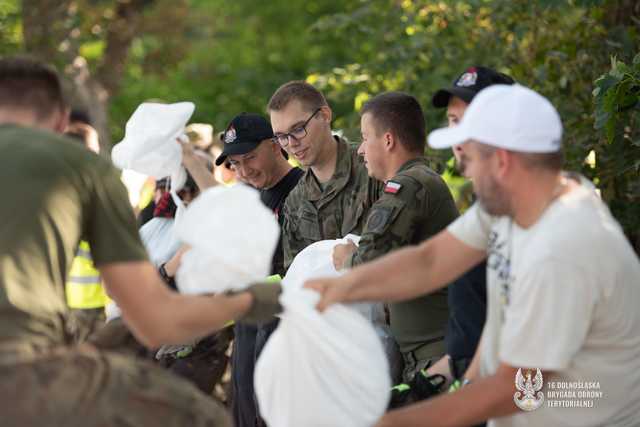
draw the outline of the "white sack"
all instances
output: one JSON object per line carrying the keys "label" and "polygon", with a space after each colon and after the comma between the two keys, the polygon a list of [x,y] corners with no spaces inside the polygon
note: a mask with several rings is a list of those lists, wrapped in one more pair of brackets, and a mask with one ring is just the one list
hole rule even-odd
{"label": "white sack", "polygon": [[177,238],[174,231],[175,220],[172,218],[154,217],[142,226],[139,231],[141,239],[149,255],[150,261],[157,267],[164,263],[168,262],[173,257],[180,247],[181,243]]}
{"label": "white sack", "polygon": [[[332,256],[334,247],[339,244],[343,244],[350,240],[357,245],[361,236],[350,234],[343,239],[318,241],[308,246],[304,249],[295,257],[282,281],[283,287],[290,288],[301,288],[307,280],[319,277],[336,277],[344,274],[344,271],[337,271],[333,265]],[[389,333],[386,326],[384,308],[382,303],[359,303],[350,305],[375,325],[381,338],[385,338]]]}
{"label": "white sack", "polygon": [[[142,226],[139,230],[140,236],[149,256],[151,262],[157,267],[171,259],[180,247],[181,243],[177,239],[174,232],[174,219],[168,218],[154,217]],[[119,307],[115,301],[110,300],[105,309],[107,322],[119,317],[122,315]]]}
{"label": "white sack", "polygon": [[254,378],[255,390],[262,416],[270,427],[371,427],[384,413],[388,403],[391,385],[388,363],[381,343],[372,325],[353,309],[339,304],[331,306],[323,314],[314,309],[319,297],[315,291],[294,287],[285,289],[279,300],[284,309],[279,326],[269,339],[256,364]]}
{"label": "white sack", "polygon": [[192,247],[183,255],[176,277],[176,282],[180,292],[187,294],[216,293],[228,290],[243,290],[250,284],[264,279],[270,274],[272,259],[280,233],[280,229],[274,214],[261,202],[258,191],[241,184],[230,187],[218,186],[206,190],[187,207],[180,220],[176,222],[175,228],[178,239]]}
{"label": "white sack", "polygon": [[183,102],[173,104],[141,103],[126,124],[125,138],[112,149],[112,159],[115,165],[122,169],[131,169],[137,172],[159,179],[170,176],[173,190],[179,190],[186,181],[186,172],[182,165],[182,155],[181,148],[175,140],[184,133],[187,123],[194,111],[195,105],[190,102]]}

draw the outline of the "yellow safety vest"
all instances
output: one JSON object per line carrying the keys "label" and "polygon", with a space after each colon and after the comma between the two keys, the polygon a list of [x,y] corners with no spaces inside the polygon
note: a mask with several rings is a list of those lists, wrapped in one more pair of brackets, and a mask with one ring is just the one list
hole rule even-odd
{"label": "yellow safety vest", "polygon": [[107,297],[98,271],[95,267],[92,259],[89,244],[85,241],[81,241],[77,251],[76,256],[73,261],[66,285],[66,296],[68,307],[75,309],[92,309],[104,307],[107,302]]}

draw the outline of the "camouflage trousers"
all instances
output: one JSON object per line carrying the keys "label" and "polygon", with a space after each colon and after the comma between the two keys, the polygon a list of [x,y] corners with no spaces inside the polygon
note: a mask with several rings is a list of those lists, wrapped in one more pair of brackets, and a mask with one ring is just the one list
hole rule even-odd
{"label": "camouflage trousers", "polygon": [[62,426],[69,427],[82,426],[108,427],[176,426],[231,427],[230,419],[221,405],[195,388],[192,384],[150,363],[119,354],[99,351],[88,343],[77,347],[56,349],[21,363],[0,364],[0,400],[2,404],[2,427]]}
{"label": "camouflage trousers", "polygon": [[104,310],[104,307],[100,308],[90,309],[69,309],[69,317],[67,320],[67,325],[70,333],[73,338],[73,343],[81,343],[87,340],[89,336],[96,332],[98,330],[105,324],[106,318]]}

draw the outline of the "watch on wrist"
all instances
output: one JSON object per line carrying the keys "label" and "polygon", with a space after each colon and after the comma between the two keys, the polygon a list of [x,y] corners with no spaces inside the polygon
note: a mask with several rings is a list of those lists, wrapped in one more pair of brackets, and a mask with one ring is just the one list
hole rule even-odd
{"label": "watch on wrist", "polygon": [[175,279],[168,274],[165,267],[167,263],[162,263],[159,268],[158,271],[163,281],[171,288],[175,290],[177,290]]}

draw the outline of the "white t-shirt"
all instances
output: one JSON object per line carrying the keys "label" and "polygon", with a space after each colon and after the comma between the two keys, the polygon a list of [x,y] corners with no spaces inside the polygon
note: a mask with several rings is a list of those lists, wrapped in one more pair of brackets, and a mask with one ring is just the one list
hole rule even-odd
{"label": "white t-shirt", "polygon": [[[481,350],[481,376],[493,375],[501,362],[517,367],[554,371],[554,376],[544,379],[544,404],[538,409],[492,420],[489,426],[640,426],[640,263],[618,224],[592,189],[582,185],[553,201],[537,222],[529,228],[521,228],[509,218],[491,216],[477,203],[447,228],[455,237],[473,247],[488,251],[487,278],[488,309]],[[582,402],[585,407],[566,407],[577,404],[568,402]]]}

